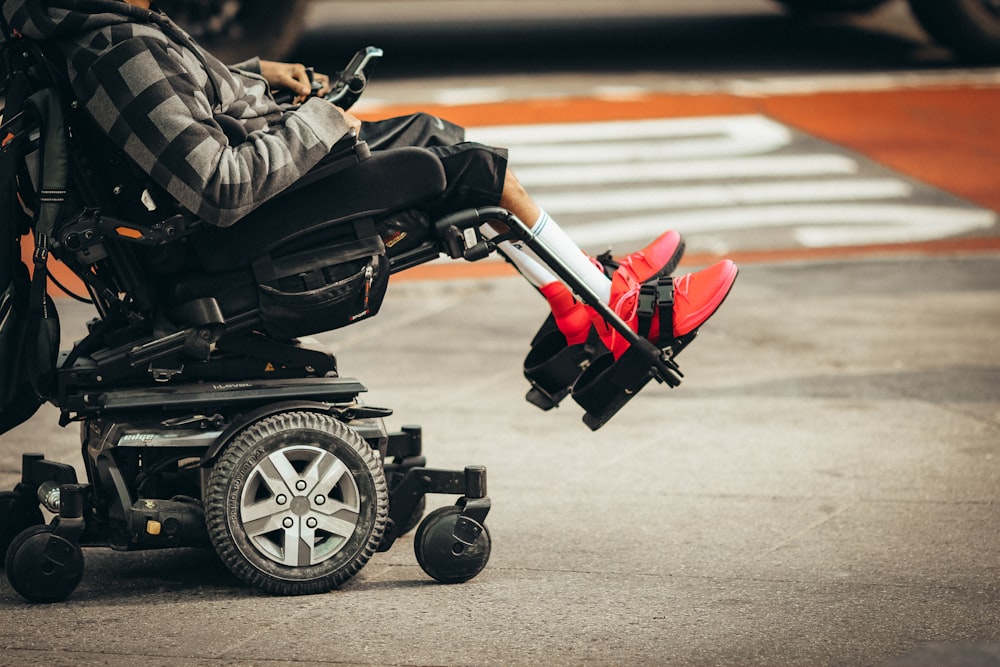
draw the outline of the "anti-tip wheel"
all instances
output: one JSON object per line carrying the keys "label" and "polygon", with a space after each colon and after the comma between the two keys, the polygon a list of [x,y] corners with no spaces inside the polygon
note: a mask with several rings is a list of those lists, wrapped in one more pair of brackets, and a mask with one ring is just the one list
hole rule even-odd
{"label": "anti-tip wheel", "polygon": [[414,538],[414,550],[418,563],[427,575],[442,583],[461,583],[472,579],[484,569],[489,559],[491,550],[491,538],[488,530],[484,525],[472,545],[465,544],[456,539],[453,534],[462,512],[459,506],[449,506],[437,509],[427,515],[418,528]]}

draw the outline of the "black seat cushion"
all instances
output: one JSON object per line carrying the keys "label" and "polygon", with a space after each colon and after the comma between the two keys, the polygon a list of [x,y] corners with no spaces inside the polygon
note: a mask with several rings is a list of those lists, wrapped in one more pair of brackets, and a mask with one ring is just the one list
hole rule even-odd
{"label": "black seat cushion", "polygon": [[304,186],[296,187],[264,204],[230,227],[204,229],[192,238],[201,265],[210,272],[223,272],[250,265],[254,259],[278,247],[338,224],[365,217],[378,217],[432,200],[443,192],[446,184],[444,169],[435,154],[420,148],[402,148],[372,153],[371,157],[345,169],[331,171],[329,175],[310,173]]}

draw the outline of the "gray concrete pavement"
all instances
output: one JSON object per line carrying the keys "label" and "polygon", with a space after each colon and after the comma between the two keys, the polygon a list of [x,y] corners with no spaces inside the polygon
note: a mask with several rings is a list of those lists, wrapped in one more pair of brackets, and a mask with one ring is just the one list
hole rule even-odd
{"label": "gray concrete pavement", "polygon": [[[519,279],[398,283],[378,318],[324,337],[337,346],[342,374],[359,376],[370,388],[367,402],[396,409],[389,425],[421,423],[432,465],[484,464],[489,467],[494,551],[486,571],[466,585],[445,586],[429,581],[415,563],[409,536],[373,559],[355,580],[331,594],[299,598],[272,598],[241,586],[209,551],[123,553],[88,548],[85,580],[69,602],[29,606],[0,579],[0,664],[297,665],[1000,665],[1000,255],[958,257],[893,257],[824,263],[746,265],[728,302],[679,360],[688,377],[678,390],[650,385],[601,431],[590,433],[573,402],[546,414],[522,401],[521,357],[546,308]],[[2,438],[0,487],[14,483],[20,451],[31,448],[76,463],[75,432],[58,429],[49,410]],[[77,306],[61,304],[69,337],[83,319]]]}

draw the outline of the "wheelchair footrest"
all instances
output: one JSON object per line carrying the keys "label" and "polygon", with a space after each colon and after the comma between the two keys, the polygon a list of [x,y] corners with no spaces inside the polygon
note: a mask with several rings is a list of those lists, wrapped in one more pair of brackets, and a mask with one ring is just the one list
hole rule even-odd
{"label": "wheelchair footrest", "polygon": [[558,405],[572,390],[573,385],[595,357],[599,357],[601,353],[610,354],[603,347],[589,344],[567,345],[565,337],[557,330],[552,330],[539,337],[524,360],[524,376],[532,386],[525,399],[543,410],[549,410]]}
{"label": "wheelchair footrest", "polygon": [[569,394],[586,412],[583,421],[593,430],[600,428],[652,379],[672,387],[680,385],[682,374],[672,359],[693,340],[695,333],[670,341],[670,345],[662,350],[646,340],[630,347],[618,360],[593,335],[585,344],[569,345],[550,317],[542,326],[532,341],[532,346],[524,362],[524,375],[531,385],[525,400],[544,410],[553,409]]}
{"label": "wheelchair footrest", "polygon": [[616,361],[610,354],[599,358],[587,368],[574,385],[572,394],[574,399],[586,412],[583,421],[592,430],[597,430],[608,421],[651,380],[666,384],[670,387],[678,387],[683,376],[675,363],[649,342],[647,345],[633,345]]}

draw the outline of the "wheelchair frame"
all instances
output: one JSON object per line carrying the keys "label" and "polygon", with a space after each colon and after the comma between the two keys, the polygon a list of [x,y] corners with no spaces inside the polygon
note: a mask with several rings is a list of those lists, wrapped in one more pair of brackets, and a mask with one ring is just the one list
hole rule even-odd
{"label": "wheelchair frame", "polygon": [[[427,468],[419,426],[389,433],[383,421],[392,411],[362,404],[358,396],[366,390],[359,380],[338,375],[336,358],[329,350],[302,340],[280,341],[255,332],[260,318],[253,309],[227,318],[212,299],[195,299],[166,318],[157,313],[132,248],[164,246],[197,235],[206,225],[184,212],[147,225],[115,216],[115,204],[88,181],[95,168],[82,151],[81,113],[37,46],[19,42],[14,60],[38,85],[53,87],[72,128],[71,151],[82,207],[56,233],[51,251],[83,279],[99,314],[89,335],[61,358],[49,399],[62,410],[61,425],[81,422],[81,450],[88,479],[81,484],[73,467],[30,452],[22,456],[22,479],[13,491],[0,493],[0,552],[5,551],[7,576],[14,589],[28,600],[46,602],[64,599],[74,591],[83,576],[83,546],[107,546],[119,550],[212,545],[232,572],[243,581],[273,594],[314,594],[339,586],[356,574],[376,551],[387,551],[400,535],[416,527],[413,550],[424,572],[438,581],[455,584],[475,577],[488,563],[492,542],[484,521],[490,509],[485,468],[471,465],[460,471]],[[663,350],[636,334],[510,212],[497,206],[460,211],[435,222],[433,240],[390,260],[393,274],[442,256],[475,261],[492,254],[504,239],[522,241],[632,345],[607,374],[615,389],[584,418],[595,429],[652,379],[676,387],[681,376],[669,349]],[[339,155],[337,169],[350,170],[372,159],[364,143],[352,139]],[[423,515],[427,493],[460,495],[455,505]],[[331,217],[326,226],[371,223],[371,209]],[[488,241],[478,231],[485,222],[501,224],[507,231]],[[41,506],[57,515],[46,525]],[[393,202],[392,209],[417,202]]]}

